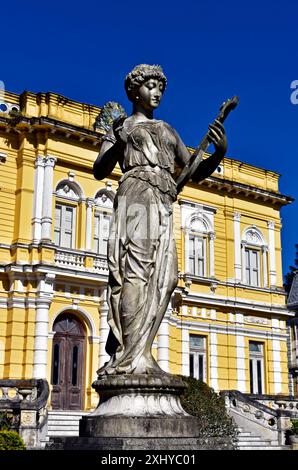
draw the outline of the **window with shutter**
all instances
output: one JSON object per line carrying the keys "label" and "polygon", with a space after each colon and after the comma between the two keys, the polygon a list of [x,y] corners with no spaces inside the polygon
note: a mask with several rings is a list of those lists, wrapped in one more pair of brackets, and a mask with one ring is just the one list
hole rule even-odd
{"label": "window with shutter", "polygon": [[109,235],[110,223],[111,215],[104,212],[99,212],[95,214],[94,221],[94,251],[99,254],[107,255],[107,250]]}
{"label": "window with shutter", "polygon": [[191,234],[189,237],[189,248],[188,263],[189,272],[194,275],[203,276],[205,275],[205,251],[206,253],[205,246],[205,239],[199,236]]}
{"label": "window with shutter", "polygon": [[199,380],[206,381],[207,376],[206,369],[206,362],[207,364],[206,355],[206,337],[197,335],[190,335],[190,340],[189,363],[189,375]]}
{"label": "window with shutter", "polygon": [[254,286],[259,286],[260,284],[260,270],[259,251],[257,250],[250,249],[246,248],[245,250],[246,270],[246,280],[247,284]]}
{"label": "window with shutter", "polygon": [[56,204],[55,209],[55,217],[54,240],[56,245],[67,248],[74,248],[75,244],[75,220],[76,208],[74,207],[61,204]]}

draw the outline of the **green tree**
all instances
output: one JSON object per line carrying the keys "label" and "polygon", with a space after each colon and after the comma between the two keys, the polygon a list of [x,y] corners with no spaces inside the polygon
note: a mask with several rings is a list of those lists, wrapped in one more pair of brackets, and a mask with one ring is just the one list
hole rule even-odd
{"label": "green tree", "polygon": [[287,293],[288,294],[289,294],[293,280],[296,271],[297,273],[298,269],[298,244],[295,245],[296,252],[295,261],[294,260],[295,265],[293,266],[289,266],[289,271],[285,276],[284,288]]}

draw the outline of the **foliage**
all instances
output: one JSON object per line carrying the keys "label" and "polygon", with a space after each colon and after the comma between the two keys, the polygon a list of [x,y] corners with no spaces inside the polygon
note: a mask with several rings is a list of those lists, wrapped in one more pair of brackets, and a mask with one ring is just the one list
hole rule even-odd
{"label": "foliage", "polygon": [[25,450],[26,448],[22,439],[17,432],[13,431],[3,430],[1,431],[0,432],[0,451],[3,450]]}
{"label": "foliage", "polygon": [[2,411],[4,412],[0,412],[0,431],[5,430],[10,430],[13,425],[13,416],[9,413],[6,411]]}
{"label": "foliage", "polygon": [[205,383],[191,377],[186,377],[182,376],[183,381],[187,383],[188,387],[181,398],[181,403],[186,412],[191,415],[196,416],[199,420],[199,437],[226,437],[234,447],[236,446],[238,433],[237,428],[232,418],[228,416],[223,397],[219,395]]}
{"label": "foliage", "polygon": [[293,419],[292,421],[291,419],[292,427],[290,431],[291,431],[291,434],[298,435],[298,419]]}
{"label": "foliage", "polygon": [[288,294],[289,294],[294,276],[295,274],[298,270],[298,244],[296,244],[295,247],[296,251],[296,255],[294,263],[295,263],[295,266],[289,266],[289,271],[285,276],[284,288]]}

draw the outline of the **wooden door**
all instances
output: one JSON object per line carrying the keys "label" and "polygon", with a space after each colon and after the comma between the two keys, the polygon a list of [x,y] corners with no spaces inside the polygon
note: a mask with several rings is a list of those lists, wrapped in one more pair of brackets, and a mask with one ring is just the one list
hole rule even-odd
{"label": "wooden door", "polygon": [[54,325],[55,335],[53,341],[52,366],[52,409],[60,409],[79,410],[83,409],[84,383],[85,355],[86,332],[83,326],[79,319],[72,314],[63,314],[59,316]]}

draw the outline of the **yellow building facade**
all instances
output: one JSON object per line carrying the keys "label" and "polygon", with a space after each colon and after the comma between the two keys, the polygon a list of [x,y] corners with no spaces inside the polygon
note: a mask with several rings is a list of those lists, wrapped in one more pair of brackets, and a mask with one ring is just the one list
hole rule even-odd
{"label": "yellow building facade", "polygon": [[[92,167],[100,147],[101,133],[94,131],[94,123],[100,111],[98,107],[73,101],[53,93],[24,93],[20,95],[7,92],[0,108],[0,378],[46,378],[51,387],[49,408],[87,410],[96,407],[99,398],[90,386],[96,377],[96,371],[106,360],[105,344],[108,332],[106,290],[108,278],[106,251],[113,200],[121,173],[119,167],[105,180],[98,182],[93,178]],[[162,368],[176,374],[192,375],[205,381],[216,390],[236,389],[247,393],[288,394],[287,321],[291,315],[285,307],[285,296],[282,287],[280,208],[292,201],[278,191],[279,175],[226,157],[214,174],[200,184],[187,184],[174,206],[174,225],[179,263],[179,282],[154,343],[153,352]]]}

